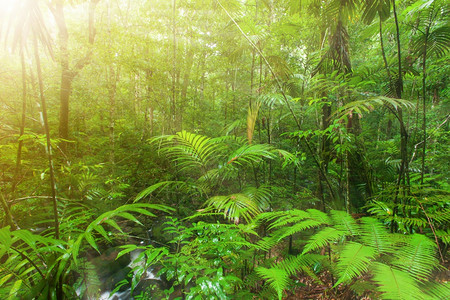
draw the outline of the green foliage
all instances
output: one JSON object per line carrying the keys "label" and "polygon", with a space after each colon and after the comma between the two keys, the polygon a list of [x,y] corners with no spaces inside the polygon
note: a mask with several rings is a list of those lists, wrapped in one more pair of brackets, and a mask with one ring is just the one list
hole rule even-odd
{"label": "green foliage", "polygon": [[[379,0],[133,1],[48,1],[48,6],[37,0],[0,1],[0,37],[5,46],[0,48],[0,299],[97,298],[106,285],[90,258],[112,245],[120,245],[119,259],[139,253],[129,279],[121,280],[113,291],[145,289],[145,274],[150,267],[160,271],[161,279],[170,289],[161,292],[154,283],[134,299],[182,297],[189,299],[270,299],[296,296],[346,298],[365,296],[390,299],[446,299],[450,293],[447,285],[432,281],[443,273],[438,261],[447,261],[450,241],[449,186],[449,85],[450,5],[446,0]],[[145,245],[147,229],[159,228],[164,240],[152,240],[153,245]],[[49,173],[54,173],[55,197],[50,196]],[[48,99],[47,105],[36,104],[36,95]],[[57,30],[46,30],[46,22],[55,23]],[[39,58],[43,77],[35,73]],[[53,238],[59,225],[60,239]],[[174,217],[160,216],[172,212]],[[392,98],[401,92],[401,99]]]}
{"label": "green foliage", "polygon": [[246,235],[252,232],[252,225],[243,225],[212,223],[199,222],[187,227],[176,218],[170,218],[165,224],[165,233],[172,238],[169,243],[175,245],[171,252],[166,248],[155,248],[151,246],[123,246],[124,250],[118,255],[123,255],[136,249],[144,249],[137,260],[144,259],[145,263],[134,270],[132,277],[133,287],[138,283],[143,272],[153,264],[158,263],[162,265],[158,275],[163,275],[172,283],[172,289],[165,291],[169,295],[174,293],[174,288],[182,288],[184,296],[188,299],[212,298],[225,299],[235,293],[235,289],[244,285],[240,275],[244,265],[242,259],[256,247],[246,240]]}
{"label": "green foliage", "polygon": [[[289,276],[300,270],[315,276],[305,268],[326,258],[314,255],[313,252],[328,249],[330,271],[338,276],[334,287],[344,284],[351,287],[357,281],[359,285],[363,281],[377,284],[375,296],[378,292],[385,299],[406,299],[411,296],[420,299],[426,299],[430,294],[421,290],[418,286],[431,279],[432,271],[439,267],[439,263],[436,257],[436,244],[424,235],[417,234],[402,236],[391,234],[379,220],[371,217],[363,217],[358,222],[344,212],[332,210],[330,219],[320,211],[310,210],[306,211],[273,212],[261,214],[258,218],[272,224],[268,226],[272,231],[270,235],[259,242],[260,247],[267,251],[275,246],[283,238],[289,235],[296,237],[309,235],[310,228],[317,227],[323,227],[308,238],[304,245],[302,254],[293,259],[288,258],[278,263],[274,263],[270,268],[262,267],[257,269],[259,275],[268,281],[270,285],[277,293],[280,299],[288,286]],[[436,287],[435,293],[442,293],[445,287]],[[386,278],[382,276],[383,272],[389,272]],[[317,222],[312,226],[306,225],[313,221]],[[307,257],[312,258],[308,260],[298,260]]]}
{"label": "green foliage", "polygon": [[393,267],[377,262],[373,266],[374,281],[380,285],[378,289],[382,293],[381,297],[384,299],[427,299],[423,293],[418,286],[417,282],[412,276],[407,273],[393,268]]}
{"label": "green foliage", "polygon": [[[34,234],[28,230],[19,230],[11,231],[9,227],[0,228],[0,258],[2,262],[0,285],[0,294],[3,295],[8,290],[10,298],[30,298],[34,297],[52,299],[56,297],[57,284],[60,280],[65,285],[73,272],[93,276],[81,253],[81,249],[85,250],[86,244],[100,252],[98,244],[98,235],[107,241],[111,241],[111,229],[123,233],[121,226],[113,219],[120,218],[141,224],[133,214],[137,215],[156,216],[148,210],[155,210],[169,212],[170,208],[161,205],[147,204],[129,204],[104,213],[88,224],[84,230],[74,231],[61,226],[61,233],[67,240],[48,237]],[[74,290],[67,284],[65,291],[68,297],[73,296]],[[77,283],[85,293],[91,293],[85,286],[87,281]],[[89,281],[94,284],[95,278]]]}
{"label": "green foliage", "polygon": [[338,273],[340,277],[339,278],[335,285],[336,286],[359,276],[367,271],[369,264],[374,257],[376,252],[374,248],[372,247],[357,243],[350,242],[345,245],[344,249],[340,253],[340,257],[336,267]]}
{"label": "green foliage", "polygon": [[438,265],[438,261],[435,256],[437,252],[437,248],[436,244],[425,236],[420,234],[415,234],[408,236],[408,239],[404,242],[404,246],[400,246],[399,250],[396,254],[397,260],[392,263],[402,270],[407,272],[417,279],[425,280],[431,277],[433,269]]}
{"label": "green foliage", "polygon": [[277,292],[278,298],[278,299],[282,299],[283,295],[283,292],[287,287],[289,280],[288,281],[289,278],[287,272],[281,269],[276,268],[272,268],[268,269],[263,267],[259,267],[257,270],[258,274],[263,278],[268,281],[271,287]]}

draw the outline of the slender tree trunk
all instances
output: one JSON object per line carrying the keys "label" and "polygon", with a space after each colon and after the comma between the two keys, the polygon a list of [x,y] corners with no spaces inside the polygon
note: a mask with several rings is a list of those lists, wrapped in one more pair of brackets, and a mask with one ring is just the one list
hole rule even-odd
{"label": "slender tree trunk", "polygon": [[57,207],[56,190],[56,185],[54,173],[53,161],[52,154],[52,150],[49,127],[48,120],[46,102],[44,94],[44,91],[42,74],[37,38],[35,35],[33,38],[35,59],[36,61],[37,74],[38,78],[39,92],[41,103],[42,115],[44,124],[44,128],[46,137],[46,150],[48,158],[49,169],[50,177],[51,197],[53,205],[54,222],[55,232],[55,238],[58,239],[60,238],[59,224],[59,220]]}
{"label": "slender tree trunk", "polygon": [[390,71],[389,65],[385,54],[382,29],[382,21],[380,17],[379,24],[379,28],[380,44],[381,52],[383,59],[389,82],[389,86],[391,90],[392,94],[395,90],[395,88],[393,83],[392,78]]}
{"label": "slender tree trunk", "polygon": [[[54,15],[59,32],[58,36],[59,40],[60,50],[61,78],[60,103],[59,137],[67,140],[69,136],[69,102],[73,77],[70,71],[69,66],[68,40],[69,36],[64,14],[63,1],[57,1],[55,4]],[[64,151],[66,147],[64,142],[61,146]]]}
{"label": "slender tree trunk", "polygon": [[24,132],[26,117],[27,92],[26,73],[26,68],[24,55],[24,51],[21,51],[20,55],[21,59],[22,75],[22,111],[19,138],[17,154],[16,165],[12,185],[11,192],[11,196],[14,200],[15,191],[19,181],[21,162],[23,142],[21,138],[23,136]]}
{"label": "slender tree trunk", "polygon": [[187,52],[184,61],[185,59],[185,71],[181,88],[181,92],[179,101],[180,103],[178,111],[178,125],[180,130],[183,130],[183,115],[184,111],[187,101],[187,91],[189,86],[192,67],[193,66],[194,54],[193,50],[191,46]]}
{"label": "slender tree trunk", "polygon": [[177,43],[176,36],[176,0],[173,0],[172,25],[173,50],[173,54],[172,77],[172,99],[170,116],[172,131],[176,131],[177,130],[176,121],[176,112],[177,114],[176,107],[176,78],[177,72],[176,68],[177,64],[177,46],[176,41]]}
{"label": "slender tree trunk", "polygon": [[423,142],[422,159],[421,174],[421,178],[420,182],[423,186],[425,169],[426,145],[427,143],[426,120],[426,63],[427,49],[429,32],[430,26],[427,26],[426,29],[425,35],[424,50],[422,62],[423,67],[422,72],[423,72],[422,77],[422,96],[423,104],[422,102],[423,108],[423,122],[422,126],[423,134]]}
{"label": "slender tree trunk", "polygon": [[[59,33],[58,32],[60,51],[61,77],[60,104],[59,133],[59,137],[65,140],[69,138],[69,110],[70,96],[72,89],[72,82],[82,68],[89,63],[92,52],[91,48],[88,50],[84,57],[79,60],[71,70],[70,63],[68,46],[69,36],[64,11],[64,0],[58,0],[48,5],[55,19]],[[88,18],[89,24],[89,45],[92,46],[95,38],[94,15],[96,6],[100,0],[90,0],[89,5],[89,14]],[[64,152],[68,146],[64,140],[61,144],[61,148]]]}
{"label": "slender tree trunk", "polygon": [[109,126],[110,152],[110,162],[113,167],[115,163],[115,127],[116,105],[116,87],[118,75],[115,70],[113,65],[110,65],[108,75],[109,73],[108,79],[107,77],[108,83],[109,107]]}
{"label": "slender tree trunk", "polygon": [[[408,171],[407,150],[407,146],[408,136],[403,119],[403,112],[401,107],[397,107],[397,117],[400,123],[400,127],[401,145],[400,144],[401,161],[400,168],[396,185],[394,200],[393,216],[395,216],[397,213],[398,196],[400,191],[400,186],[405,177]],[[402,96],[403,87],[402,70],[401,51],[400,36],[398,20],[397,16],[395,0],[392,0],[396,32],[397,51],[398,65],[398,76],[397,81],[395,85],[396,93],[396,97],[400,99]],[[394,226],[396,225],[392,221],[391,228],[392,233],[395,229]]]}
{"label": "slender tree trunk", "polygon": [[154,132],[153,115],[153,111],[152,92],[151,81],[152,75],[152,71],[148,69],[145,71],[146,77],[146,86],[147,96],[146,94],[147,100],[147,106],[146,117],[148,113],[148,118],[146,118],[146,123],[149,123],[144,125],[144,129],[145,128],[149,125],[150,136],[153,136]]}

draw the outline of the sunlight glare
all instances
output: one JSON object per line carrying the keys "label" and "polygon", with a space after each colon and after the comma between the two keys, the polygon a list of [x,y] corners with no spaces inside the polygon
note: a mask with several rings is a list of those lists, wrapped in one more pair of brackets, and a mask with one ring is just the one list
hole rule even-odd
{"label": "sunlight glare", "polygon": [[12,8],[13,8],[14,4],[17,0],[0,0],[0,16],[5,15],[10,13]]}

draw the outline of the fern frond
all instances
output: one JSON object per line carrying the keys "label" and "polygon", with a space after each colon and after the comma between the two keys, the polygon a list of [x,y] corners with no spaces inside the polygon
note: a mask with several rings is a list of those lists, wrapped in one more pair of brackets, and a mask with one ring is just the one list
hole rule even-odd
{"label": "fern frond", "polygon": [[433,269],[439,266],[439,263],[435,256],[436,252],[436,244],[432,240],[421,234],[414,234],[409,237],[396,254],[398,260],[392,263],[400,269],[409,273],[416,278],[423,280],[425,280],[430,277]]}
{"label": "fern frond", "polygon": [[276,268],[285,270],[289,276],[294,275],[301,270],[304,270],[323,260],[324,256],[316,254],[300,254],[302,255],[288,257],[280,262],[271,266]]}
{"label": "fern frond", "polygon": [[389,300],[397,299],[401,300],[422,299],[427,299],[420,289],[415,279],[410,275],[406,272],[396,269],[392,267],[379,262],[375,262],[372,266],[373,280],[378,284],[377,289],[381,294],[382,299],[391,299]]}
{"label": "fern frond", "polygon": [[281,300],[283,296],[283,292],[286,288],[288,285],[290,280],[288,274],[285,270],[276,268],[271,268],[259,267],[255,270],[260,276],[268,282],[269,282],[270,286],[277,292],[278,298],[280,300]]}
{"label": "fern frond", "polygon": [[275,236],[272,235],[264,237],[262,239],[257,242],[257,247],[262,250],[264,251],[268,251],[272,248],[279,244],[279,239]]}
{"label": "fern frond", "polygon": [[267,228],[270,229],[279,228],[291,223],[296,223],[310,217],[310,214],[302,210],[296,210],[283,211],[279,212],[273,212],[262,214],[261,218],[266,220],[267,221],[276,220]]}
{"label": "fern frond", "polygon": [[361,239],[364,243],[364,244],[372,247],[376,249],[377,254],[380,254],[388,252],[392,250],[393,246],[390,233],[386,229],[381,222],[374,218],[370,217],[361,218]]}
{"label": "fern frond", "polygon": [[325,227],[320,231],[313,235],[307,242],[302,253],[302,254],[319,249],[323,247],[329,243],[338,239],[344,235],[345,235],[345,232],[343,231],[338,230],[332,227]]}
{"label": "fern frond", "polygon": [[337,267],[338,273],[340,277],[334,286],[336,287],[341,283],[346,282],[352,279],[361,275],[367,271],[370,262],[374,257],[376,253],[375,249],[371,247],[363,245],[359,243],[349,242],[344,248],[340,255],[339,262],[338,260]]}
{"label": "fern frond", "polygon": [[349,214],[344,211],[340,211],[332,210],[330,213],[335,228],[341,231],[343,231],[350,235],[354,236],[359,234],[359,228],[354,218]]}
{"label": "fern frond", "polygon": [[303,221],[302,221],[291,226],[280,229],[275,235],[277,235],[279,241],[287,237],[303,231],[309,229],[317,227],[324,224],[322,222],[317,220],[308,219]]}
{"label": "fern frond", "polygon": [[331,220],[329,216],[325,213],[316,209],[308,209],[307,211],[309,214],[311,219],[317,220],[323,224],[331,224]]}
{"label": "fern frond", "polygon": [[425,299],[434,300],[448,299],[450,294],[450,286],[448,282],[446,283],[442,283],[428,282],[428,281],[422,284],[419,284],[419,288],[425,293]]}

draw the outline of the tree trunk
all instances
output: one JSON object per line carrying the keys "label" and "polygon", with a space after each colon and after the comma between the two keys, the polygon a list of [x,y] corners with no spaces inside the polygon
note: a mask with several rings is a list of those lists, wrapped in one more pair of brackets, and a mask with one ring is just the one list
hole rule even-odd
{"label": "tree trunk", "polygon": [[[403,112],[401,107],[397,107],[397,117],[399,121],[400,125],[400,130],[401,142],[400,146],[401,160],[400,168],[396,185],[394,200],[393,217],[397,214],[398,197],[400,190],[400,186],[402,182],[405,178],[408,171],[407,150],[407,144],[408,136],[403,119]],[[397,81],[395,85],[396,97],[401,99],[402,95],[403,87],[402,72],[401,49],[399,28],[397,14],[396,9],[395,0],[392,0],[396,32],[397,51],[398,65],[398,76]],[[392,233],[395,229],[394,226],[394,222],[392,222],[391,229]]]}
{"label": "tree trunk", "polygon": [[21,51],[20,55],[21,59],[22,75],[22,113],[20,126],[19,137],[16,164],[12,185],[11,192],[11,196],[14,200],[15,191],[19,181],[21,162],[23,142],[21,138],[23,136],[24,132],[26,117],[26,110],[27,94],[26,71],[25,59],[24,55],[24,51]]}
{"label": "tree trunk", "polygon": [[172,100],[170,112],[170,122],[169,127],[171,127],[171,131],[175,131],[176,133],[176,112],[177,114],[176,107],[176,82],[177,72],[176,65],[177,59],[176,28],[176,0],[173,0],[172,30],[173,46],[173,51],[172,74]]}
{"label": "tree trunk", "polygon": [[57,207],[56,192],[56,185],[54,173],[51,142],[50,135],[48,120],[46,102],[44,92],[42,73],[37,40],[37,38],[35,35],[33,39],[34,47],[34,53],[36,62],[37,74],[38,78],[39,92],[41,103],[42,115],[44,124],[44,128],[46,137],[46,148],[48,159],[50,177],[51,197],[53,205],[54,222],[55,232],[55,238],[58,239],[60,238],[59,225],[59,220]]}
{"label": "tree trunk", "polygon": [[[70,109],[69,105],[70,101],[70,96],[72,89],[72,82],[82,68],[89,63],[92,52],[90,48],[84,56],[71,69],[70,65],[68,45],[69,37],[64,11],[63,0],[60,0],[48,5],[55,19],[58,29],[58,34],[60,50],[61,78],[60,103],[59,136],[61,138],[65,140],[69,139],[69,113]],[[94,20],[94,15],[96,6],[100,0],[91,0],[89,4],[89,34],[88,41],[91,46],[93,45],[95,36]],[[63,140],[61,144],[61,148],[64,152],[67,147],[67,143]]]}
{"label": "tree trunk", "polygon": [[422,159],[421,174],[421,178],[420,182],[423,186],[425,169],[426,145],[427,143],[426,120],[426,63],[427,49],[429,32],[430,26],[427,26],[426,29],[425,35],[424,50],[422,64],[423,65],[422,84],[423,116],[423,122],[422,126],[423,134],[423,142]]}

